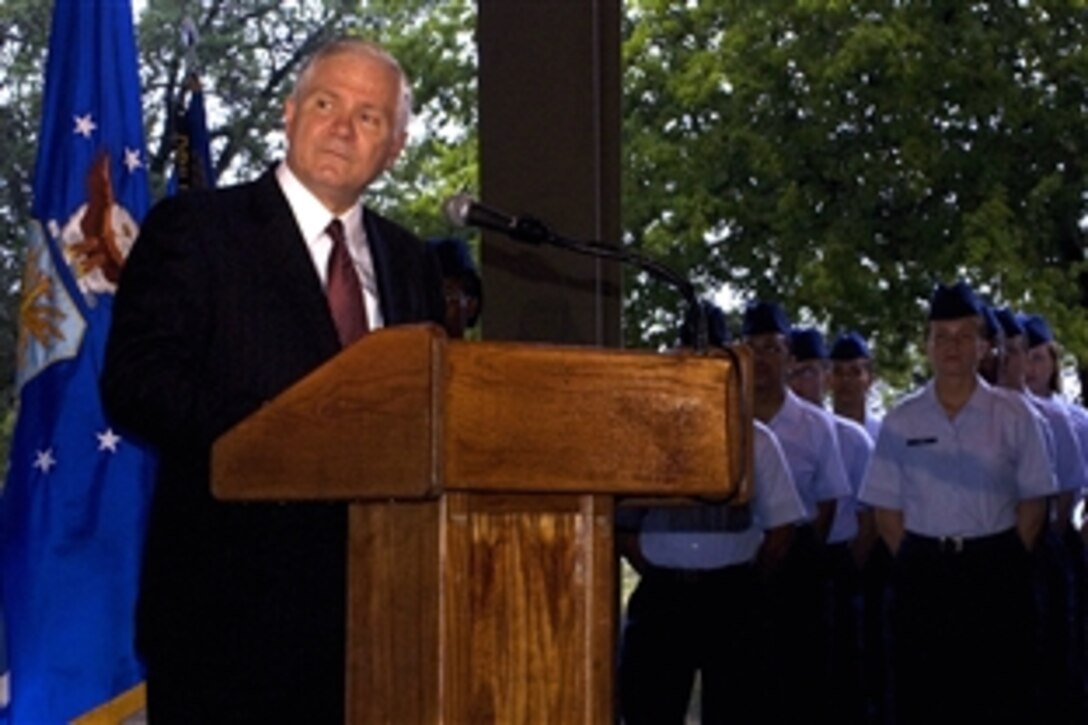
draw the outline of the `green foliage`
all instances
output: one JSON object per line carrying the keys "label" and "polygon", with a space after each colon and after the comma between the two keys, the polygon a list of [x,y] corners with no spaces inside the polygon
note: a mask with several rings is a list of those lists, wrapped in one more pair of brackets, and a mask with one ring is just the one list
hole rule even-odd
{"label": "green foliage", "polygon": [[400,32],[384,42],[411,75],[416,102],[411,145],[381,188],[376,204],[390,210],[397,219],[423,236],[446,235],[453,231],[440,213],[442,200],[460,191],[478,189],[477,155],[476,52],[472,36],[475,20],[475,3],[471,0],[408,3],[403,0],[387,0],[388,9],[379,13],[391,28],[411,27],[410,32]]}
{"label": "green foliage", "polygon": [[[915,363],[923,319],[920,310],[934,282],[965,275],[996,302],[1029,307],[1049,315],[1069,349],[1088,360],[1088,322],[1082,312],[1088,295],[1084,266],[1085,232],[1078,224],[1088,211],[1084,142],[1088,135],[1088,17],[1081,2],[896,3],[769,0],[762,2],[688,3],[642,0],[630,3],[624,27],[625,226],[629,243],[693,270],[709,291],[727,284],[744,297],[778,298],[798,318],[836,329],[852,326],[873,337],[882,370],[902,384]],[[658,323],[677,302],[664,292],[648,288],[628,297],[625,335],[630,343],[657,345],[665,339]]]}

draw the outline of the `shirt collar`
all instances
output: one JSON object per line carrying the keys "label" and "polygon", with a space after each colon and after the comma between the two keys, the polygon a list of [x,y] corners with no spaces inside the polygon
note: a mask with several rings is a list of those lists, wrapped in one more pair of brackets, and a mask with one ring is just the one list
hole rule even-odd
{"label": "shirt collar", "polygon": [[[294,174],[284,160],[276,169],[276,177],[292,211],[304,239],[309,246],[323,235],[329,222],[334,216],[324,205]],[[348,234],[348,242],[351,247],[353,232],[362,229],[361,221],[362,209],[361,204],[355,204],[346,212],[339,216]]]}
{"label": "shirt collar", "polygon": [[[959,413],[967,411],[984,411],[994,396],[994,388],[980,376],[976,376],[976,387]],[[936,397],[935,380],[931,377],[927,382],[925,388],[925,394],[936,408],[943,410],[941,403]]]}
{"label": "shirt collar", "polygon": [[800,418],[802,409],[799,398],[787,386],[783,402],[774,418],[774,422],[791,423],[796,421]]}

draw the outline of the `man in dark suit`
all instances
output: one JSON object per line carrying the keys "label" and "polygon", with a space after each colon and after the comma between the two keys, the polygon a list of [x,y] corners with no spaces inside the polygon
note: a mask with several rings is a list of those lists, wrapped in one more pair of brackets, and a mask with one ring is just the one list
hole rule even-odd
{"label": "man in dark suit", "polygon": [[[117,425],[157,446],[161,466],[152,507],[138,613],[138,643],[147,663],[148,709],[153,722],[338,722],[343,721],[346,510],[334,504],[285,505],[224,503],[214,500],[209,489],[210,447],[216,438],[370,328],[421,321],[442,322],[443,308],[437,260],[416,237],[364,207],[360,200],[370,183],[393,164],[404,146],[411,102],[407,81],[398,63],[381,48],[358,40],[339,40],[320,48],[305,66],[284,108],[288,149],[285,161],[252,183],[207,193],[195,192],[165,200],[150,212],[121,276],[101,386],[108,409]],[[291,455],[289,448],[268,455]]]}

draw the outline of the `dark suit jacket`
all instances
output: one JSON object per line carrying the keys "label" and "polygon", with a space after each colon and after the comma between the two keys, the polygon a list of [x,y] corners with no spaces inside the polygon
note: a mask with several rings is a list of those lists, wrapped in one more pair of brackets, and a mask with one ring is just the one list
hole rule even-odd
{"label": "dark suit jacket", "polygon": [[[115,426],[158,447],[161,465],[152,504],[138,614],[138,643],[149,664],[149,678],[159,674],[180,686],[208,688],[209,706],[223,717],[274,711],[282,721],[291,719],[289,701],[306,703],[309,721],[342,712],[344,652],[346,514],[343,505],[226,504],[212,499],[208,485],[210,444],[223,432],[339,351],[338,338],[314,264],[272,172],[252,183],[211,192],[194,192],[167,199],[151,210],[124,268],[116,298],[101,387],[105,404]],[[443,320],[441,285],[436,261],[418,238],[368,210],[364,215],[386,325]],[[289,448],[268,455],[290,455]]]}

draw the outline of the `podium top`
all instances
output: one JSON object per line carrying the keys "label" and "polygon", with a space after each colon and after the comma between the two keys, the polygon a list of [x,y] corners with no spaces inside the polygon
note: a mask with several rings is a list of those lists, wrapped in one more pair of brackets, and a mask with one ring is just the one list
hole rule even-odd
{"label": "podium top", "polygon": [[217,497],[230,500],[351,500],[434,497],[445,491],[600,493],[645,496],[703,496],[746,500],[751,490],[751,383],[749,354],[742,346],[729,358],[534,344],[451,341],[433,324],[384,329],[365,336],[222,436],[213,448],[212,489]]}

